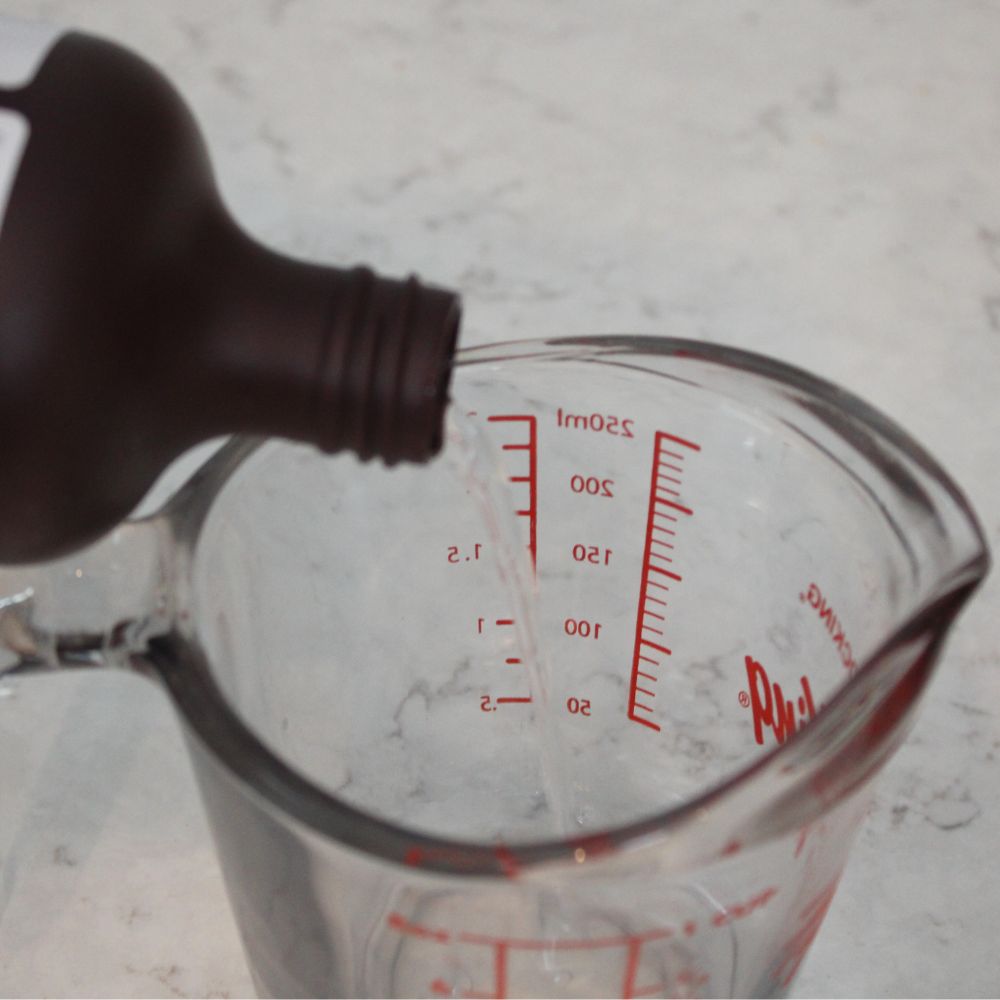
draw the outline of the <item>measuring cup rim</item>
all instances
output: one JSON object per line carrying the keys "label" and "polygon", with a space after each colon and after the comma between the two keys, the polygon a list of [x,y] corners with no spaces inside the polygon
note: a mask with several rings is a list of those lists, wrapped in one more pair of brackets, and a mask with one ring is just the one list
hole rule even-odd
{"label": "measuring cup rim", "polygon": [[[207,658],[195,637],[174,632],[151,641],[147,657],[170,693],[193,738],[205,748],[209,757],[261,804],[316,835],[379,860],[442,875],[510,878],[661,846],[700,831],[696,846],[672,852],[670,866],[682,872],[748,844],[748,837],[736,838],[752,815],[757,818],[757,842],[800,827],[831,807],[831,802],[812,796],[808,809],[761,820],[761,805],[752,790],[773,775],[785,790],[807,787],[823,765],[822,749],[830,724],[850,703],[855,686],[876,673],[899,650],[926,633],[933,648],[922,681],[908,695],[903,709],[912,708],[930,671],[937,645],[948,624],[989,569],[989,554],[983,535],[968,501],[940,465],[896,423],[842,388],[786,363],[740,349],[669,337],[605,336],[513,341],[459,350],[455,364],[492,364],[525,358],[595,360],[653,353],[721,365],[751,373],[846,409],[873,432],[899,449],[945,490],[970,532],[970,552],[944,575],[931,599],[911,613],[855,671],[811,722],[728,777],[681,804],[619,827],[573,837],[495,845],[454,840],[414,831],[351,806],[309,780],[271,751],[237,715],[216,683]],[[177,526],[179,539],[194,552],[201,527],[222,487],[263,443],[260,439],[234,438],[208,460],[166,506]],[[731,821],[707,838],[705,821],[715,817],[742,790],[747,793]],[[841,796],[869,779],[888,755],[886,751],[875,767],[855,765],[856,781],[842,783]],[[898,731],[907,713],[903,711],[880,738]],[[875,711],[896,688],[873,699],[866,710]]]}

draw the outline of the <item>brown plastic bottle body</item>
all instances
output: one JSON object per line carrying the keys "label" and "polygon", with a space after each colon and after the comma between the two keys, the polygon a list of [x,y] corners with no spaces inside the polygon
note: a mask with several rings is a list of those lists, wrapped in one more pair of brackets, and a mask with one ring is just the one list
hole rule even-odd
{"label": "brown plastic bottle body", "polygon": [[343,271],[284,258],[253,242],[234,224],[218,198],[203,140],[185,105],[157,71],[119,46],[72,32],[58,39],[27,87],[0,91],[0,106],[23,113],[30,129],[0,233],[0,562],[34,561],[82,545],[124,518],[167,464],[185,449],[214,435],[243,432],[286,437],[387,460],[425,460],[439,448],[449,371],[459,320],[458,298],[445,291],[378,278],[365,269]]}

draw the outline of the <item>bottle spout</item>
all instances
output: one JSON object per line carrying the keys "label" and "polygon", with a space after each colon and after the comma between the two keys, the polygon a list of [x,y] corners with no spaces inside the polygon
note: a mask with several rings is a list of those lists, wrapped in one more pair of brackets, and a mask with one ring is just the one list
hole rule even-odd
{"label": "bottle spout", "polygon": [[[439,451],[461,317],[461,303],[456,293],[421,282],[414,275],[401,280],[378,275],[366,267],[343,269],[308,264],[285,257],[256,242],[225,216],[207,221],[199,243],[199,277],[207,268],[214,276],[220,305],[206,334],[181,355],[184,383],[199,402],[194,418],[211,425],[213,433],[282,437],[314,444],[327,452],[352,451],[364,460],[379,458],[387,464],[427,461]],[[168,300],[179,297],[169,288]],[[160,312],[169,315],[169,303]]]}
{"label": "bottle spout", "polygon": [[456,294],[420,283],[414,276],[402,281],[379,277],[365,267],[335,274],[336,308],[332,311],[316,376],[313,418],[319,445],[328,452],[349,448],[365,460],[379,455],[389,465],[402,461],[424,462],[439,451],[443,440],[444,413],[460,319],[460,305]]}

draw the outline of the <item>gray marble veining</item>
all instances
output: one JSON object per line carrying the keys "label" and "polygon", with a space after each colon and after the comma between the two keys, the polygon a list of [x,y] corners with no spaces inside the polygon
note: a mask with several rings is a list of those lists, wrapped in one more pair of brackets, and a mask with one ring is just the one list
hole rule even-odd
{"label": "gray marble veining", "polygon": [[[425,2],[170,0],[155,3],[1,0],[0,10],[75,25],[121,39],[163,67],[189,98],[205,129],[226,200],[252,233],[290,252],[337,262],[364,260],[389,273],[411,270],[464,291],[466,343],[588,332],[666,333],[716,340],[775,355],[840,382],[894,416],[934,453],[967,490],[992,544],[1000,539],[1000,182],[1000,4],[990,0],[765,3]],[[165,700],[138,679],[75,677],[6,680],[0,698],[0,993],[161,997],[246,995],[251,986],[177,728]],[[996,579],[990,579],[955,631],[912,738],[888,767],[826,924],[796,983],[796,995],[994,995],[1000,978],[994,930],[1000,910],[1000,874],[995,848],[1000,822],[1000,633]]]}

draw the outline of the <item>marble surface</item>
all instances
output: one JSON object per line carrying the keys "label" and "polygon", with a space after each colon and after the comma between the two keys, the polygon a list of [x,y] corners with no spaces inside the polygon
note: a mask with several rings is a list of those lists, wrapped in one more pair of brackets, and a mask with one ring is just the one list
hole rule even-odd
{"label": "marble surface", "polygon": [[[363,260],[390,274],[414,269],[465,294],[465,344],[568,333],[631,332],[693,336],[758,350],[804,366],[848,387],[899,420],[937,456],[967,491],[993,544],[1000,533],[1000,173],[1000,3],[988,0],[793,2],[424,2],[0,0],[0,12],[42,17],[119,38],[162,66],[187,96],[203,125],[226,199],[250,232],[289,252],[342,264]],[[19,680],[0,689],[0,995],[235,996],[252,991],[180,737],[165,698],[139,678],[88,675]],[[954,631],[912,737],[880,776],[876,800],[828,917],[794,989],[797,996],[992,996],[1000,990],[1000,872],[995,848],[1000,832],[1000,632],[996,578],[989,579]]]}

